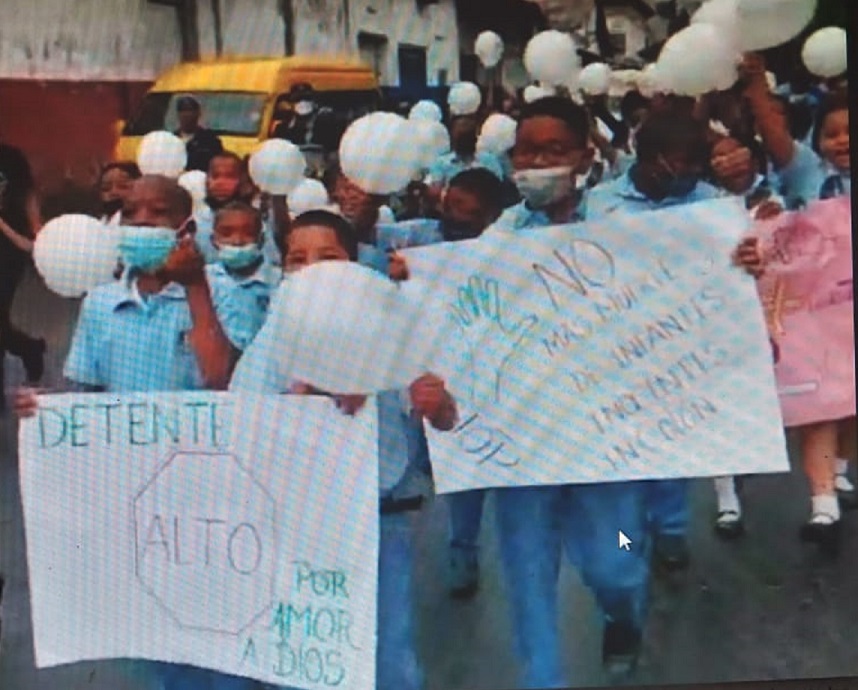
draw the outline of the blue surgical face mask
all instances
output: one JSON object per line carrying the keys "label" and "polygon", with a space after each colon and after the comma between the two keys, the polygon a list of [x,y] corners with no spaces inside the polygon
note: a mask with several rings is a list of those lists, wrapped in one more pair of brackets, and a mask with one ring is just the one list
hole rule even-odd
{"label": "blue surgical face mask", "polygon": [[119,244],[119,250],[122,261],[126,268],[137,270],[144,273],[152,273],[163,267],[178,243],[178,233],[175,229],[161,227],[123,226],[121,230],[122,234]]}
{"label": "blue surgical face mask", "polygon": [[248,267],[259,261],[262,257],[262,248],[256,243],[237,246],[231,245],[218,246],[218,258],[220,262],[225,268],[233,270],[240,270]]}

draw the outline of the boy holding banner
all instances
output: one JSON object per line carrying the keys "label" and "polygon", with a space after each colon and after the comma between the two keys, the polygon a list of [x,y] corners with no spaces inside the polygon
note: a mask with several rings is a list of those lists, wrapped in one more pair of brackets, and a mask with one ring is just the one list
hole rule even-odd
{"label": "boy holding banner", "polygon": [[[223,306],[213,299],[204,271],[204,260],[194,242],[195,227],[192,216],[192,200],[189,193],[172,180],[161,176],[143,176],[135,182],[122,212],[123,234],[120,250],[125,273],[119,281],[92,290],[84,300],[63,374],[79,390],[113,392],[177,391],[225,388],[237,354],[221,325],[217,310]],[[214,690],[250,690],[255,686],[250,680],[184,665],[151,663],[162,689],[207,688]],[[19,416],[33,415],[38,401],[30,388],[18,392],[16,406]]]}
{"label": "boy holding banner", "polygon": [[[579,567],[584,582],[592,589],[604,615],[603,660],[608,671],[625,676],[636,667],[646,613],[649,570],[645,544],[629,553],[617,548],[615,537],[607,540],[605,534],[622,524],[629,534],[645,535],[644,486],[640,481],[595,484],[515,487],[495,490],[500,549],[518,654],[525,670],[519,688],[564,687],[558,626],[558,582],[561,550]],[[571,101],[558,97],[547,97],[528,104],[522,112],[512,156],[514,178],[524,201],[504,212],[487,233],[506,232],[582,221],[584,211],[581,196],[576,189],[575,178],[588,172],[594,153],[588,146],[588,116],[585,110]]]}
{"label": "boy holding banner", "polygon": [[[621,214],[663,209],[721,197],[721,191],[701,180],[709,155],[705,128],[690,114],[675,109],[654,112],[644,121],[636,137],[636,162],[623,176],[594,190],[588,201],[588,214],[597,217],[614,213]],[[687,479],[647,481],[647,500],[649,517],[655,532],[654,554],[662,566],[669,571],[682,570],[688,568],[689,554],[686,535],[689,516],[687,493],[689,483]]]}
{"label": "boy holding banner", "polygon": [[[381,535],[379,558],[377,676],[378,690],[419,690],[424,684],[422,671],[415,650],[414,638],[412,586],[412,536],[409,514],[421,506],[421,497],[401,492],[400,485],[406,479],[409,459],[406,421],[412,415],[427,420],[438,430],[451,430],[457,419],[456,405],[438,377],[428,374],[413,383],[408,391],[388,391],[378,395]],[[321,261],[358,261],[358,243],[354,228],[340,216],[324,211],[311,211],[295,218],[286,238],[284,256],[284,271],[290,274]],[[283,379],[278,369],[278,354],[283,346],[275,319],[271,317],[248,349],[236,368],[230,387],[231,391],[258,393],[327,394],[306,383]],[[356,414],[364,404],[365,396],[333,395],[334,402],[346,414]]]}
{"label": "boy holding banner", "polygon": [[[478,238],[501,215],[502,182],[489,170],[482,168],[472,168],[458,173],[450,181],[442,202],[441,218],[439,223],[425,218],[426,227],[419,227],[424,232],[417,234],[410,223],[380,228],[387,235],[401,235],[402,242],[397,242],[397,237],[384,237],[382,242],[392,248],[423,246],[443,242],[465,241]],[[449,514],[449,533],[448,583],[451,596],[456,599],[469,599],[476,594],[479,584],[478,542],[486,493],[485,489],[453,493],[446,497]],[[409,441],[413,464],[431,473],[428,447],[422,420],[409,425]],[[390,277],[395,280],[405,280],[409,277],[405,257],[395,252],[390,256]]]}

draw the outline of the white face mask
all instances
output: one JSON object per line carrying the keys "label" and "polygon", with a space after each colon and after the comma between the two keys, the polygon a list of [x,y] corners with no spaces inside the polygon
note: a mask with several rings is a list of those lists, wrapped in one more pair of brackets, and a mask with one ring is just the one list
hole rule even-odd
{"label": "white face mask", "polygon": [[314,103],[307,101],[300,101],[295,106],[295,112],[300,116],[306,116],[312,113],[314,109]]}
{"label": "white face mask", "polygon": [[529,206],[534,209],[543,209],[572,196],[577,185],[572,167],[555,167],[555,168],[523,170],[513,173],[513,179],[520,193]]}

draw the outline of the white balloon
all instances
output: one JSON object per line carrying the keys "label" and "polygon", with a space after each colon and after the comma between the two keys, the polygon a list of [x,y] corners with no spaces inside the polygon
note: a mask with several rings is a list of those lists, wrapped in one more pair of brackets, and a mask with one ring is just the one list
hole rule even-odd
{"label": "white balloon", "polygon": [[119,257],[118,245],[121,233],[112,227],[107,227],[98,220],[89,216],[69,213],[47,222],[36,237],[33,253],[35,266],[50,290],[64,297],[80,297],[96,286],[113,281]]}
{"label": "white balloon", "polygon": [[651,63],[644,67],[637,79],[637,90],[646,98],[651,98],[658,93],[667,93],[667,87],[661,83],[658,67],[656,63]]}
{"label": "white balloon", "polygon": [[612,71],[608,65],[603,63],[592,63],[581,70],[579,77],[578,83],[581,90],[590,95],[603,95],[607,93],[611,84]]}
{"label": "white balloon", "polygon": [[529,85],[524,89],[523,98],[526,103],[531,103],[542,98],[550,97],[556,95],[556,89],[554,88],[537,85]]}
{"label": "white balloon", "polygon": [[409,113],[409,119],[414,120],[425,120],[439,122],[443,122],[443,112],[438,104],[430,100],[421,100],[412,107]]}
{"label": "white balloon", "polygon": [[413,122],[391,113],[375,112],[354,121],[346,131],[341,141],[339,154],[342,171],[350,180],[367,193],[380,195],[393,194],[402,190],[419,175],[424,162],[425,150],[420,146],[415,146]]}
{"label": "white balloon", "polygon": [[278,367],[281,377],[305,382],[330,393],[365,394],[407,387],[429,368],[429,353],[437,341],[435,327],[413,288],[404,290],[379,273],[356,263],[331,261],[314,264],[295,273],[281,286],[279,295],[272,303],[272,318],[283,336]]}
{"label": "white balloon", "polygon": [[254,182],[263,192],[273,195],[288,195],[302,182],[307,165],[306,160],[300,149],[290,142],[278,139],[271,139],[264,142],[251,156],[249,162],[249,173]]}
{"label": "white balloon", "polygon": [[452,116],[462,116],[475,114],[479,109],[482,102],[482,95],[478,86],[470,82],[460,82],[453,85],[450,89],[448,96],[448,105]]}
{"label": "white balloon", "polygon": [[515,145],[517,126],[517,122],[509,116],[501,114],[492,114],[487,118],[482,127],[477,142],[477,151],[502,155],[508,153]]}
{"label": "white balloon", "polygon": [[190,194],[195,204],[201,203],[207,195],[206,184],[207,174],[198,170],[194,170],[183,173],[178,179],[178,184],[187,190]]}
{"label": "white balloon", "polygon": [[691,18],[691,24],[703,23],[718,27],[722,32],[724,40],[729,42],[740,50],[740,39],[738,5],[739,0],[707,0]]}
{"label": "white balloon", "polygon": [[331,203],[327,190],[323,184],[317,180],[311,179],[305,179],[288,195],[288,205],[290,214],[294,217],[306,212],[314,210],[329,210]]}
{"label": "white balloon", "polygon": [[529,74],[536,80],[545,85],[556,86],[565,85],[569,83],[573,75],[580,70],[580,61],[574,40],[568,33],[554,30],[550,30],[539,33],[528,42],[524,57],[525,66]]}
{"label": "white balloon", "polygon": [[500,62],[503,56],[504,44],[500,36],[494,32],[490,31],[486,31],[479,34],[475,43],[475,52],[483,65],[488,68],[493,68]]}
{"label": "white balloon", "polygon": [[657,63],[660,83],[674,93],[687,96],[697,96],[712,91],[727,90],[738,80],[738,67],[741,57],[733,45],[723,39],[723,34],[716,26],[696,22],[671,37],[662,49]]}
{"label": "white balloon", "polygon": [[410,121],[410,123],[414,130],[414,145],[422,148],[424,155],[420,157],[422,162],[421,170],[428,169],[438,157],[447,153],[451,150],[450,137],[446,127],[441,122],[423,121]]}
{"label": "white balloon", "polygon": [[802,59],[809,72],[817,77],[830,78],[838,76],[847,70],[847,32],[840,27],[826,27],[815,32],[805,42],[802,52]]}
{"label": "white balloon", "polygon": [[740,46],[743,51],[759,51],[786,43],[802,32],[813,19],[817,4],[816,0],[738,0],[738,18],[740,41]]}
{"label": "white balloon", "polygon": [[142,173],[148,175],[163,175],[174,179],[179,177],[187,165],[187,151],[184,142],[172,133],[165,131],[156,131],[148,134],[143,137],[138,150],[137,163]]}

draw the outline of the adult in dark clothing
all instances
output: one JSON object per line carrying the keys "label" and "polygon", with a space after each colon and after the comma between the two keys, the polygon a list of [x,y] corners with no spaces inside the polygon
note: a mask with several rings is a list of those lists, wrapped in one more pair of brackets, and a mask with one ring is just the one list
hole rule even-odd
{"label": "adult in dark clothing", "polygon": [[179,122],[179,129],[174,133],[185,142],[187,151],[187,161],[186,170],[196,170],[207,172],[211,159],[224,150],[221,139],[213,132],[199,125],[202,112],[200,103],[193,96],[182,96],[177,101],[177,111]]}
{"label": "adult in dark clothing", "polygon": [[338,119],[330,108],[320,107],[317,96],[310,84],[300,84],[293,87],[283,102],[283,105],[291,108],[277,113],[283,117],[271,136],[275,138],[285,139],[299,147],[310,146],[320,146],[326,154],[337,150],[345,126]]}
{"label": "adult in dark clothing", "polygon": [[[21,151],[13,146],[0,144],[0,358],[7,352],[20,358],[24,366],[28,382],[32,384],[39,382],[44,372],[45,341],[31,337],[12,325],[10,314],[15,293],[30,259],[33,238],[40,225],[40,221],[34,181],[29,164]],[[0,359],[0,379],[2,379],[2,359]]]}

